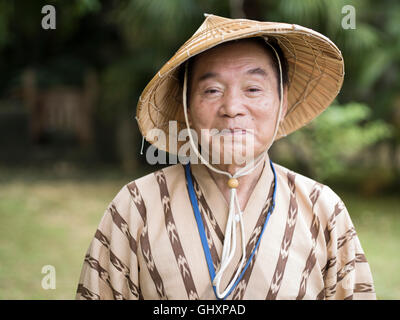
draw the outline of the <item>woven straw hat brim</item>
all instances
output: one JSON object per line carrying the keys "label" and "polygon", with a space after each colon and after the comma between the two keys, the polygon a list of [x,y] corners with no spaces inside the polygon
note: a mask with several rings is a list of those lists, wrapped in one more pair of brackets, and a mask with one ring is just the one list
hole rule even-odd
{"label": "woven straw hat brim", "polygon": [[[169,140],[177,141],[176,132],[169,132],[169,121],[177,120],[177,133],[186,128],[184,117],[182,101],[182,89],[178,78],[179,66],[190,58],[222,43],[233,40],[260,36],[274,38],[282,50],[287,60],[289,81],[288,88],[288,106],[286,115],[279,128],[275,140],[287,135],[309,123],[330,105],[340,91],[344,76],[344,62],[340,51],[332,41],[318,32],[298,25],[272,22],[262,22],[244,19],[232,19],[209,15],[200,27],[190,39],[184,43],[181,47],[150,81],[143,91],[138,102],[136,115],[140,131],[147,141],[162,150],[173,153],[178,151],[169,149]],[[154,128],[162,130],[168,135],[166,141],[161,140],[155,141],[147,134]],[[178,147],[185,142],[179,142]]]}

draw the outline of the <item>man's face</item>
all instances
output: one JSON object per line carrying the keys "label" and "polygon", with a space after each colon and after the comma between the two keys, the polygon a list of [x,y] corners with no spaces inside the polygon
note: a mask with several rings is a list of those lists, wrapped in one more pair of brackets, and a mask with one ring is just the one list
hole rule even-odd
{"label": "man's face", "polygon": [[[275,126],[277,120],[280,102],[279,95],[279,86],[271,57],[266,51],[256,43],[244,41],[243,42],[231,43],[211,49],[196,57],[192,69],[192,74],[190,86],[189,117],[192,127],[199,137],[208,139],[208,144],[222,154],[229,152],[234,153],[245,148],[246,138],[254,141],[254,157],[259,156],[269,145],[273,137]],[[211,135],[201,135],[201,129],[216,129],[220,132],[224,130],[220,136],[233,143],[216,143],[211,130]],[[284,91],[283,106],[283,116],[286,112],[286,91]]]}

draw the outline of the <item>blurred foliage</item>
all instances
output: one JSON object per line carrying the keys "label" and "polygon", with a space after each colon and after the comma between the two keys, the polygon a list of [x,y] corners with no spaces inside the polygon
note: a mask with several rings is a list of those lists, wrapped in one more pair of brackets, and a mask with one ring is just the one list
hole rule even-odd
{"label": "blurred foliage", "polygon": [[[134,120],[135,107],[141,92],[155,73],[194,32],[203,21],[203,13],[211,13],[223,16],[242,17],[266,21],[279,21],[298,24],[311,28],[329,37],[343,52],[346,74],[342,90],[337,98],[337,105],[344,105],[343,109],[333,106],[316,122],[293,136],[293,142],[313,136],[313,145],[316,149],[315,156],[311,161],[313,169],[309,173],[315,178],[324,178],[346,169],[346,159],[370,146],[387,143],[394,155],[387,165],[400,180],[399,149],[400,137],[400,1],[376,0],[280,0],[217,0],[80,0],[62,1],[58,0],[16,1],[0,0],[0,68],[2,76],[0,80],[0,96],[9,96],[20,83],[23,72],[27,67],[37,69],[40,86],[44,87],[60,83],[81,85],[83,72],[88,69],[97,71],[100,81],[100,96],[95,116],[99,124],[98,139],[103,141],[105,133],[117,140],[129,131],[131,138],[106,144],[99,142],[97,156],[114,154],[124,150],[131,150],[138,153],[131,155],[132,162],[137,162],[141,138]],[[55,5],[57,15],[57,30],[41,30],[41,7],[47,4]],[[344,15],[341,8],[346,5],[353,5],[356,11],[356,28],[344,30],[341,24]],[[130,151],[119,157],[129,156]],[[391,127],[391,136],[386,130]]]}
{"label": "blurred foliage", "polygon": [[364,104],[356,103],[352,102],[342,106],[333,104],[327,109],[314,121],[303,129],[295,132],[287,139],[292,148],[294,155],[293,159],[303,164],[306,168],[308,173],[312,176],[318,177],[321,181],[343,175],[346,171],[348,167],[348,163],[361,151],[383,139],[391,136],[391,126],[380,119],[376,120],[371,120],[371,109]]}

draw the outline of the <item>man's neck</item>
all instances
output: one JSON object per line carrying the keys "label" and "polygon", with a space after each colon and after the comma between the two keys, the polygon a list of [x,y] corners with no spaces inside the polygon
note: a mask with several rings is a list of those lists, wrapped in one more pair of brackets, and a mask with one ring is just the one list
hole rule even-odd
{"label": "man's neck", "polygon": [[[266,162],[269,162],[269,157],[267,153],[265,153],[265,156],[259,165],[252,171],[248,174],[238,178],[239,184],[237,188],[236,188],[240,206],[242,211],[244,211],[248,201],[263,171],[264,166]],[[206,167],[216,184],[224,196],[228,204],[230,200],[230,189],[227,184],[229,179],[227,176],[219,173],[217,173],[207,167]],[[232,175],[244,166],[239,166],[235,164],[231,164],[229,165],[214,165],[214,167],[222,171],[228,172]]]}

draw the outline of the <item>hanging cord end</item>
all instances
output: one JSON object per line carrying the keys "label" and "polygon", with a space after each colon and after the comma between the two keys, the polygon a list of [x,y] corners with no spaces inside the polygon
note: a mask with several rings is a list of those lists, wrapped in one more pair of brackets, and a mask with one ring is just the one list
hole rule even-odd
{"label": "hanging cord end", "polygon": [[[140,155],[143,155],[143,151],[144,143],[145,136],[142,136],[142,142],[141,146]],[[139,128],[140,130],[139,122],[139,118],[136,116],[134,117],[136,121]]]}
{"label": "hanging cord end", "polygon": [[142,136],[142,143],[141,148],[140,155],[143,155],[144,139],[146,138],[143,136]]}

